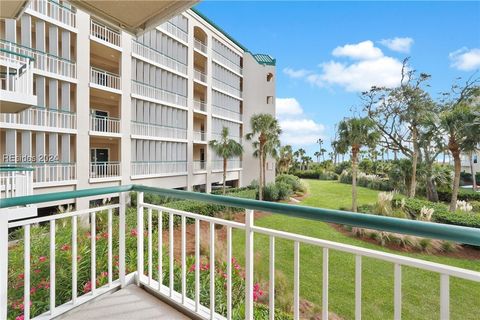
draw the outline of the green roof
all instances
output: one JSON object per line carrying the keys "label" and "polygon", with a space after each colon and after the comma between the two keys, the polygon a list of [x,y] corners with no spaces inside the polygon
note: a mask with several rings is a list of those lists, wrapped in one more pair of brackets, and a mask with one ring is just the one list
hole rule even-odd
{"label": "green roof", "polygon": [[223,29],[203,14],[197,9],[194,7],[190,8],[194,13],[198,15],[208,23],[223,34],[224,35],[231,41],[245,52],[247,52],[251,54],[259,64],[268,65],[272,65],[274,66],[276,62],[276,59],[273,59],[270,55],[264,54],[252,54],[248,49],[235,39]]}

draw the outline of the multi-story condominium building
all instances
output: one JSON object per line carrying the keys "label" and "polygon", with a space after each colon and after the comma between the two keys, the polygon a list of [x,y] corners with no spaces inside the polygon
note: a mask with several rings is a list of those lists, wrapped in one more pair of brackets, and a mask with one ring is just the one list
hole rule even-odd
{"label": "multi-story condominium building", "polygon": [[[222,182],[222,160],[208,147],[208,141],[218,138],[223,127],[229,128],[230,136],[243,144],[245,152],[241,157],[228,159],[227,183],[234,186],[245,186],[258,177],[258,160],[254,159],[251,143],[241,138],[251,130],[249,120],[254,113],[275,113],[275,60],[266,54],[253,54],[195,9],[190,9],[137,37],[65,2],[37,0],[31,2],[19,19],[7,19],[0,22],[0,47],[2,58],[2,112],[0,116],[1,163],[32,166],[34,194],[136,183],[167,188],[201,189],[210,192],[213,186]],[[7,108],[14,108],[16,99],[10,94],[20,94],[20,100],[31,107],[13,114]],[[77,208],[87,208],[91,199],[77,199]],[[274,161],[268,161],[268,179],[274,178]],[[13,88],[12,83],[21,78],[27,85]],[[62,203],[73,203],[74,199]]]}

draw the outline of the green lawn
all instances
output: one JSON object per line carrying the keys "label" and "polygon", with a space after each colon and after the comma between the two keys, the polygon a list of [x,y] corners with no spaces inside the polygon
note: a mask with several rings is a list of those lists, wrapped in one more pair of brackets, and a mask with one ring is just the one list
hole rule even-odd
{"label": "green lawn", "polygon": [[[363,315],[364,319],[393,319],[393,264],[367,258],[363,258],[362,286]],[[403,302],[402,315],[404,319],[439,319],[439,275],[412,268],[402,267]],[[345,319],[354,319],[354,256],[336,251],[330,251],[330,265],[329,300],[330,310]],[[278,215],[272,215],[255,220],[256,225],[373,249],[389,252],[396,252],[343,235],[325,223]],[[301,245],[300,261],[301,298],[308,300],[320,308],[322,299],[322,249],[317,247]],[[311,206],[337,209],[343,207],[349,207],[351,202],[351,186],[330,181],[307,180],[310,186],[310,194],[300,204]],[[451,319],[478,319],[478,311],[480,307],[480,284],[457,279],[451,279]],[[292,293],[293,284],[293,242],[276,240],[276,269],[285,275],[288,295]],[[258,281],[268,284],[268,238],[260,235],[255,235],[255,273]],[[410,254],[400,253],[408,256],[464,268],[480,271],[480,260],[465,260],[421,254]],[[359,187],[359,204],[376,202],[377,192]],[[243,257],[244,235],[240,230],[234,234],[234,252],[238,258]]]}

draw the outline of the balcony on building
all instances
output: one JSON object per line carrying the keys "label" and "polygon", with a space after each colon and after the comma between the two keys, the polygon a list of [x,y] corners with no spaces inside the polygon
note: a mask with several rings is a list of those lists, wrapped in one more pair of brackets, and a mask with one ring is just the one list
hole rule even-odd
{"label": "balcony on building", "polygon": [[187,162],[183,160],[184,161],[172,160],[174,161],[142,160],[133,160],[131,164],[131,169],[132,179],[150,178],[171,176],[186,175],[187,173]]}
{"label": "balcony on building", "polygon": [[121,146],[120,139],[104,137],[90,136],[90,162],[89,179],[90,183],[116,181],[120,181],[122,177],[121,174],[120,151]]}
{"label": "balcony on building", "polygon": [[135,58],[140,59],[157,66],[163,68],[165,68],[178,73],[184,76],[188,75],[187,74],[187,65],[165,54],[143,44],[133,39],[132,42],[132,56]]}
{"label": "balcony on building", "polygon": [[0,123],[3,129],[17,129],[48,132],[67,133],[73,134],[77,132],[76,127],[76,113],[71,110],[60,109],[40,107],[31,107],[18,113],[0,113]]}
{"label": "balcony on building", "polygon": [[194,114],[193,129],[193,141],[194,143],[205,144],[207,143],[207,132],[206,128],[207,118],[205,115],[199,114]]}
{"label": "balcony on building", "polygon": [[108,46],[106,46],[96,41],[90,41],[90,62],[91,66],[90,70],[90,87],[107,91],[118,94],[121,94],[121,81],[120,76],[121,52]]}
{"label": "balcony on building", "polygon": [[196,52],[194,52],[194,79],[196,82],[206,86],[207,82],[207,66],[208,62],[206,57]]}
{"label": "balcony on building", "polygon": [[240,59],[240,64],[237,63],[232,61],[213,48],[212,51],[212,58],[214,62],[235,73],[239,76],[241,77],[243,76],[242,59]]}
{"label": "balcony on building", "polygon": [[66,1],[36,0],[32,0],[28,5],[25,12],[31,15],[47,21],[54,24],[73,32],[77,32],[77,23],[76,10]]}
{"label": "balcony on building", "polygon": [[33,74],[33,68],[34,58],[11,50],[0,48],[0,75],[1,113],[16,113],[26,109],[32,105],[37,105],[37,97],[34,93]]}
{"label": "balcony on building", "polygon": [[20,55],[31,57],[33,58],[33,72],[44,76],[58,78],[66,81],[75,82],[77,77],[76,62],[66,58],[34,48],[22,45],[2,39],[0,39],[0,51],[14,52]]}
{"label": "balcony on building", "polygon": [[66,185],[73,185],[77,183],[77,174],[76,169],[77,169],[75,161],[66,162],[58,161],[54,161],[50,162],[39,162],[27,163],[21,164],[26,167],[31,167],[34,169],[33,174],[33,178],[34,188],[39,188],[44,187]]}
{"label": "balcony on building", "polygon": [[207,45],[208,37],[206,33],[200,27],[196,26],[194,28],[194,50],[200,53],[205,56],[207,55]]}
{"label": "balcony on building", "polygon": [[132,97],[151,101],[157,103],[171,105],[176,107],[187,108],[187,97],[164,89],[156,87],[152,85],[135,80],[132,80]]}
{"label": "balcony on building", "polygon": [[110,27],[96,20],[91,19],[90,24],[90,39],[101,44],[116,50],[122,51],[121,36],[120,31]]}
{"label": "balcony on building", "polygon": [[193,108],[194,112],[204,114],[206,115],[207,109],[207,88],[203,85],[196,83],[194,83],[194,91],[193,104]]}
{"label": "balcony on building", "polygon": [[239,89],[219,79],[215,78],[215,76],[213,76],[212,81],[212,88],[218,91],[231,96],[237,99],[241,100],[242,98],[242,92],[241,85]]}
{"label": "balcony on building", "polygon": [[[228,159],[227,162],[227,171],[234,171],[241,170],[242,168],[242,163],[240,159]],[[213,160],[212,161],[212,171],[214,172],[218,172],[223,171],[223,160],[215,159]]]}
{"label": "balcony on building", "polygon": [[89,133],[92,136],[99,136],[119,138],[121,137],[120,106],[120,96],[116,94],[107,91],[91,88],[90,91],[90,100]]}
{"label": "balcony on building", "polygon": [[187,130],[184,128],[175,127],[171,126],[154,123],[149,123],[141,121],[132,120],[131,125],[131,135],[133,139],[165,140],[181,140],[181,142],[185,142],[187,138]]}
{"label": "balcony on building", "polygon": [[199,144],[195,144],[193,147],[193,173],[196,174],[201,173],[205,173],[207,169],[206,157],[207,147],[207,146]]}
{"label": "balcony on building", "polygon": [[224,106],[214,105],[212,105],[212,116],[219,118],[225,119],[230,121],[232,120],[238,123],[242,123],[243,117],[242,118],[242,113],[239,111],[233,110]]}
{"label": "balcony on building", "polygon": [[[238,133],[233,132],[229,132],[229,134],[228,138],[233,140],[241,144],[243,143],[243,141],[242,136]],[[222,139],[222,137],[221,133],[217,132],[212,132],[211,136],[211,140],[218,140]]]}
{"label": "balcony on building", "polygon": [[183,43],[186,44],[188,43],[188,33],[183,30],[174,24],[170,21],[166,21],[168,22],[165,22],[159,26],[157,28],[162,31]]}

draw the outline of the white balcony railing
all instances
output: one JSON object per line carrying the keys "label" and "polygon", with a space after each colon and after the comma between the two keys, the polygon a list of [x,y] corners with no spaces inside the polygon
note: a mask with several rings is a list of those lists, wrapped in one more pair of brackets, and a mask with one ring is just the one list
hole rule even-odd
{"label": "white balcony railing", "polygon": [[206,169],[206,161],[200,160],[194,160],[193,165],[193,170],[194,172],[205,171]]}
{"label": "white balcony railing", "polygon": [[91,20],[90,29],[90,34],[94,37],[113,45],[119,47],[121,47],[121,36],[119,31],[114,30],[99,23],[93,20]]}
{"label": "white balcony railing", "polygon": [[[462,288],[468,289],[467,294],[473,293],[480,283],[480,272],[473,267],[466,269],[379,250],[279,230],[256,225],[254,209],[274,215],[282,214],[294,217],[395,233],[404,235],[438,239],[479,246],[479,229],[349,212],[237,198],[136,185],[110,187],[109,192],[119,194],[119,204],[105,205],[89,209],[9,222],[7,213],[0,215],[0,259],[3,263],[0,285],[0,319],[13,319],[17,316],[28,319],[38,316],[45,318],[57,317],[105,293],[123,288],[131,283],[144,287],[185,312],[203,319],[231,319],[240,312],[243,319],[254,319],[255,304],[264,303],[267,311],[259,319],[276,319],[278,261],[291,267],[290,278],[282,279],[292,284],[291,307],[294,320],[301,319],[301,289],[308,279],[318,280],[318,285],[312,287],[322,298],[320,303],[322,319],[328,319],[330,313],[338,310],[338,301],[348,302],[352,307],[352,316],[360,320],[366,311],[365,297],[378,288],[367,280],[382,276],[389,281],[382,302],[391,304],[383,318],[401,319],[403,314],[415,313],[419,299],[435,304],[426,309],[432,314],[416,314],[446,320],[454,317],[459,305],[453,304],[466,296]],[[244,208],[245,218],[244,223],[153,204],[144,196],[145,192],[178,199]],[[106,191],[102,188],[40,195],[31,198],[0,202],[0,208],[8,210],[10,206],[47,203],[53,198],[57,200],[86,197],[102,197]],[[332,294],[331,280],[340,275],[328,266],[339,256],[345,257],[344,261],[353,272],[341,274],[342,280],[351,282],[351,295]],[[254,287],[260,262],[265,264],[268,292],[264,301],[258,301]],[[314,274],[302,273],[305,265],[312,262],[312,256],[301,256],[305,252],[315,252],[319,257]],[[31,289],[40,282],[33,269],[38,268],[48,276],[39,283],[51,293],[40,295]],[[433,286],[426,297],[423,287],[405,279],[417,275]],[[371,274],[372,263],[391,265],[391,273]],[[136,192],[136,210],[127,210],[127,198],[130,192]],[[471,319],[476,318],[476,297],[468,296]],[[267,240],[267,249],[263,260],[256,259],[263,238]],[[124,307],[130,315],[138,312],[139,318],[146,315],[134,305]],[[289,248],[288,261],[278,260],[278,250],[283,252]],[[111,296],[113,306],[124,303],[124,296]],[[218,294],[225,294],[224,305],[217,305]],[[78,223],[79,216],[90,222],[88,228]],[[8,239],[10,234],[16,237],[13,247]],[[242,266],[237,263],[234,255],[241,255]],[[15,290],[22,292],[20,299],[12,294]],[[60,235],[68,235],[60,239],[59,234],[64,227],[69,229]],[[223,230],[225,237],[219,237],[217,230]],[[62,292],[51,289],[64,285]],[[55,271],[61,262],[62,272]],[[236,252],[237,244],[244,248]],[[216,254],[218,248],[222,248],[222,254]],[[207,235],[205,242],[203,236],[204,229]],[[100,319],[102,309],[96,314]],[[11,308],[19,304],[23,308]],[[310,251],[300,250],[307,247]]]}
{"label": "white balcony railing", "polygon": [[205,142],[206,140],[206,132],[202,131],[194,131],[193,134],[194,134],[193,137],[194,141],[200,141]]}
{"label": "white balcony railing", "polygon": [[100,116],[92,114],[90,116],[90,130],[94,132],[105,133],[116,133],[116,134],[120,133],[120,119],[111,117],[101,116]]}
{"label": "white balcony railing", "polygon": [[184,31],[172,23],[168,21],[157,27],[164,31],[185,42],[188,42],[188,34]]}
{"label": "white balcony railing", "polygon": [[194,48],[206,54],[207,52],[207,46],[202,42],[196,39],[194,41]]}
{"label": "white balcony railing", "polygon": [[194,72],[194,79],[203,83],[206,83],[207,81],[207,75],[203,72],[197,69],[195,69]]}
{"label": "white balcony railing", "polygon": [[[230,159],[228,160],[227,161],[227,170],[233,170],[240,169],[242,168],[242,164],[241,160],[234,160]],[[223,171],[223,160],[212,160],[212,170],[219,171]]]}
{"label": "white balcony railing", "polygon": [[228,93],[232,95],[241,99],[242,97],[242,91],[239,89],[235,88],[232,86],[222,81],[215,78],[213,78],[213,87]]}
{"label": "white balcony railing", "polygon": [[137,54],[142,57],[146,59],[179,72],[185,75],[187,74],[187,65],[180,62],[156,50],[138,42],[132,39],[132,53]]}
{"label": "white balcony railing", "polygon": [[55,20],[62,23],[74,28],[76,27],[76,13],[74,9],[61,4],[59,2],[50,0],[34,0],[30,2],[28,8],[42,15]]}
{"label": "white balcony railing", "polygon": [[133,161],[131,165],[131,172],[132,176],[157,175],[182,174],[187,172],[187,161]]}
{"label": "white balcony railing", "polygon": [[187,98],[178,94],[146,84],[139,82],[135,80],[132,80],[132,94],[137,94],[137,95],[169,103],[177,105],[184,107],[187,107]]}
{"label": "white balcony railing", "polygon": [[131,129],[132,135],[137,135],[146,137],[159,138],[182,139],[187,139],[187,130],[181,128],[171,127],[154,124],[145,123],[136,121],[132,121],[132,125]]}
{"label": "white balcony railing", "polygon": [[93,83],[100,86],[118,90],[120,90],[120,77],[117,75],[97,68],[91,67],[91,72],[90,79],[91,83]]}
{"label": "white balcony railing", "polygon": [[213,51],[213,60],[214,60],[227,67],[237,73],[241,75],[243,74],[243,71],[241,66],[236,64],[221,54],[214,50]]}
{"label": "white balcony railing", "polygon": [[70,78],[76,78],[76,63],[70,60],[51,54],[35,49],[17,44],[6,40],[0,39],[0,49],[15,52],[27,56],[34,58],[33,66],[34,70],[42,71]]}
{"label": "white balcony railing", "polygon": [[59,183],[71,181],[76,180],[76,163],[50,163],[46,162],[44,163],[31,163],[27,165],[30,166],[34,169],[33,174],[33,183]]}
{"label": "white balcony railing", "polygon": [[4,167],[0,166],[0,199],[16,197],[29,195],[33,194],[33,169],[26,167],[22,167],[6,166]]}
{"label": "white balcony railing", "polygon": [[37,107],[32,107],[18,113],[0,113],[0,123],[5,124],[23,125],[54,129],[76,129],[76,113],[56,109],[49,109]]}
{"label": "white balcony railing", "polygon": [[[9,99],[7,101],[27,103],[33,99],[35,100],[33,89],[33,67],[34,59],[30,56],[25,55],[12,50],[0,48],[0,89],[2,92],[2,100]],[[21,98],[29,98],[25,101]]]}
{"label": "white balcony railing", "polygon": [[[211,140],[215,140],[220,141],[222,138],[222,134],[220,133],[212,133],[211,136]],[[241,144],[243,143],[242,137],[238,136],[229,135],[228,138],[233,140]]]}
{"label": "white balcony railing", "polygon": [[193,106],[194,110],[198,110],[204,112],[206,112],[206,102],[199,100],[195,100],[197,99],[193,100]]}
{"label": "white balcony railing", "polygon": [[242,121],[242,114],[226,108],[214,105],[212,107],[212,115],[217,115],[221,117],[227,118],[239,121]]}
{"label": "white balcony railing", "polygon": [[120,162],[116,161],[108,161],[104,162],[91,162],[90,165],[90,178],[96,178],[100,179],[105,178],[120,177],[121,175],[121,167]]}

